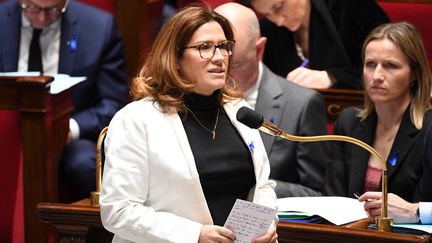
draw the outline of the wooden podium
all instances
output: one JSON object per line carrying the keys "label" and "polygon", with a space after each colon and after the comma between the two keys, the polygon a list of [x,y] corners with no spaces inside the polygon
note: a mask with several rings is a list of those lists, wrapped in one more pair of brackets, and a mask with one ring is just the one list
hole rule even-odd
{"label": "wooden podium", "polygon": [[111,242],[113,235],[104,229],[101,222],[99,207],[95,207],[91,206],[90,199],[86,199],[70,204],[48,203],[41,203],[36,207],[41,220],[53,226],[60,233],[60,243],[67,243],[104,242]]}
{"label": "wooden podium", "polygon": [[[308,223],[293,223],[279,222],[277,231],[279,236],[278,240],[280,243],[289,242],[387,242],[391,243],[400,242],[429,242],[429,235],[420,236],[383,232],[365,229],[367,226],[364,222],[342,226],[323,225]],[[72,204],[40,203],[38,206],[38,212],[41,219],[46,223],[53,225],[60,233],[60,242],[65,243],[80,242],[78,243],[91,242],[111,242],[112,234],[104,230],[100,220],[99,207],[91,207],[89,198]]]}
{"label": "wooden podium", "polygon": [[345,108],[353,106],[362,106],[364,99],[364,90],[355,90],[333,89],[316,89],[316,91],[322,94],[324,98],[325,102],[325,108],[327,116],[328,123],[334,123],[338,117],[341,111]]}
{"label": "wooden podium", "polygon": [[[69,130],[69,118],[72,111],[72,93],[71,89],[65,91],[55,95],[49,93],[49,84],[53,81],[53,77],[46,76],[28,77],[20,77],[0,77],[0,110],[15,110],[19,117],[19,128],[22,151],[22,177],[24,209],[24,222],[25,242],[47,242],[45,226],[40,221],[36,212],[36,207],[39,202],[47,201],[54,202],[58,201],[58,181],[57,174],[59,158],[67,137],[67,133]],[[9,158],[7,154],[2,154],[5,158]],[[16,163],[16,161],[8,161],[11,163]],[[7,139],[2,142],[8,143]],[[10,200],[2,198],[1,200]],[[12,180],[17,178],[9,178]]]}
{"label": "wooden podium", "polygon": [[279,236],[278,240],[279,243],[290,242],[325,242],[344,243],[348,242],[352,243],[375,242],[379,243],[384,242],[390,243],[401,242],[429,242],[429,235],[420,236],[404,234],[384,232],[378,232],[374,230],[367,229],[368,223],[364,225],[363,220],[358,223],[350,224],[346,226],[341,226],[325,225],[309,223],[295,223],[279,222],[277,231]]}

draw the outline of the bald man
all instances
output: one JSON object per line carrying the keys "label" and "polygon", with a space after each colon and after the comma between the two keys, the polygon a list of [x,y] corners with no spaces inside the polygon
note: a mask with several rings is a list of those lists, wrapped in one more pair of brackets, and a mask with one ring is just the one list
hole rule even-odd
{"label": "bald man", "polygon": [[[327,133],[326,124],[326,117],[324,107],[324,100],[320,94],[312,90],[307,89],[288,81],[272,72],[261,62],[264,54],[266,39],[260,35],[258,19],[252,10],[242,5],[235,3],[226,3],[214,9],[219,13],[229,19],[235,30],[236,43],[233,58],[233,64],[230,74],[240,87],[244,93],[246,101],[258,112],[288,133],[301,136],[322,135]],[[267,134],[261,133],[262,138],[270,161],[271,169],[270,177],[277,182],[276,193],[279,198],[293,196],[320,196],[323,188],[325,168],[325,159],[327,155],[327,144],[322,142],[316,143],[298,143],[273,137]]]}

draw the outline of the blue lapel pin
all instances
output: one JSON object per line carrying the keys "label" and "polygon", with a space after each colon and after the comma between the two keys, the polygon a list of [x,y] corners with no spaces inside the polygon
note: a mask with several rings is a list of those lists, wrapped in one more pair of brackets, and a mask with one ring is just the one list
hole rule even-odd
{"label": "blue lapel pin", "polygon": [[393,168],[397,163],[397,162],[399,155],[399,150],[396,150],[391,156],[388,162]]}
{"label": "blue lapel pin", "polygon": [[67,45],[68,43],[69,51],[71,52],[75,52],[78,48],[78,38],[77,36],[73,36],[68,42]]}
{"label": "blue lapel pin", "polygon": [[252,141],[248,144],[249,150],[253,152],[255,147],[254,145],[254,141]]}

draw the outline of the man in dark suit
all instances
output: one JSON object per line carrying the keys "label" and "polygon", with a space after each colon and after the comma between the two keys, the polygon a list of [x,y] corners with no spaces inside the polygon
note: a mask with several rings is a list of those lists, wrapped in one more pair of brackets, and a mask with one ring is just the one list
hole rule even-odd
{"label": "man in dark suit", "polygon": [[27,71],[40,71],[48,75],[52,73],[62,73],[74,76],[85,76],[86,80],[75,87],[73,101],[74,109],[70,122],[70,128],[68,142],[64,149],[61,160],[61,179],[69,182],[73,201],[87,196],[89,192],[95,189],[95,142],[99,133],[103,127],[107,126],[114,113],[127,102],[127,77],[123,46],[115,20],[110,14],[78,2],[65,0],[23,0],[21,1],[7,1],[0,5],[0,72]]}
{"label": "man in dark suit", "polygon": [[[245,98],[252,107],[288,133],[302,136],[321,135],[326,134],[326,119],[324,107],[324,101],[321,95],[315,91],[304,88],[276,75],[260,62],[263,56],[266,38],[260,36],[259,26],[257,18],[252,10],[236,3],[228,3],[220,6],[215,10],[230,20],[234,27],[235,31],[236,44],[233,59],[233,63],[230,75],[237,81],[239,86],[245,93]],[[325,168],[325,159],[327,155],[327,143],[298,143],[274,137],[261,133],[262,138],[268,155],[271,167],[270,178],[277,182],[276,192],[278,197],[299,196],[315,196],[320,195],[323,188]]]}

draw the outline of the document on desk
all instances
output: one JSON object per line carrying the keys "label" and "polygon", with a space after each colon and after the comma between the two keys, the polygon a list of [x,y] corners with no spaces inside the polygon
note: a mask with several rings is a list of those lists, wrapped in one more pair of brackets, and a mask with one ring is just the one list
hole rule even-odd
{"label": "document on desk", "polygon": [[81,82],[86,80],[86,76],[73,77],[66,74],[55,74],[51,75],[48,76],[54,76],[54,80],[50,85],[50,93],[53,94],[57,94],[62,92]]}
{"label": "document on desk", "polygon": [[432,225],[413,224],[395,224],[394,223],[393,228],[403,228],[416,230],[426,232],[424,233],[432,234]]}
{"label": "document on desk", "polygon": [[0,76],[9,76],[13,77],[24,76],[40,76],[41,73],[36,71],[37,72],[0,72]]}
{"label": "document on desk", "polygon": [[228,228],[234,232],[236,237],[236,243],[250,243],[256,237],[268,231],[269,228],[275,218],[277,210],[251,202],[239,199],[237,199],[225,223],[224,227]]}
{"label": "document on desk", "polygon": [[[53,82],[49,83],[48,85],[50,94],[57,94],[62,92],[81,82],[86,80],[86,76],[73,77],[67,74],[55,74],[45,73],[42,75],[47,76],[51,76],[54,78]],[[11,76],[15,77],[22,76],[39,76],[42,74],[39,72],[0,72],[0,76]]]}
{"label": "document on desk", "polygon": [[303,212],[312,215],[317,215],[336,225],[340,225],[366,218],[368,217],[363,207],[363,203],[358,201],[357,199],[345,197],[340,197],[325,196],[321,197],[293,197],[281,198],[277,200],[279,212]]}

